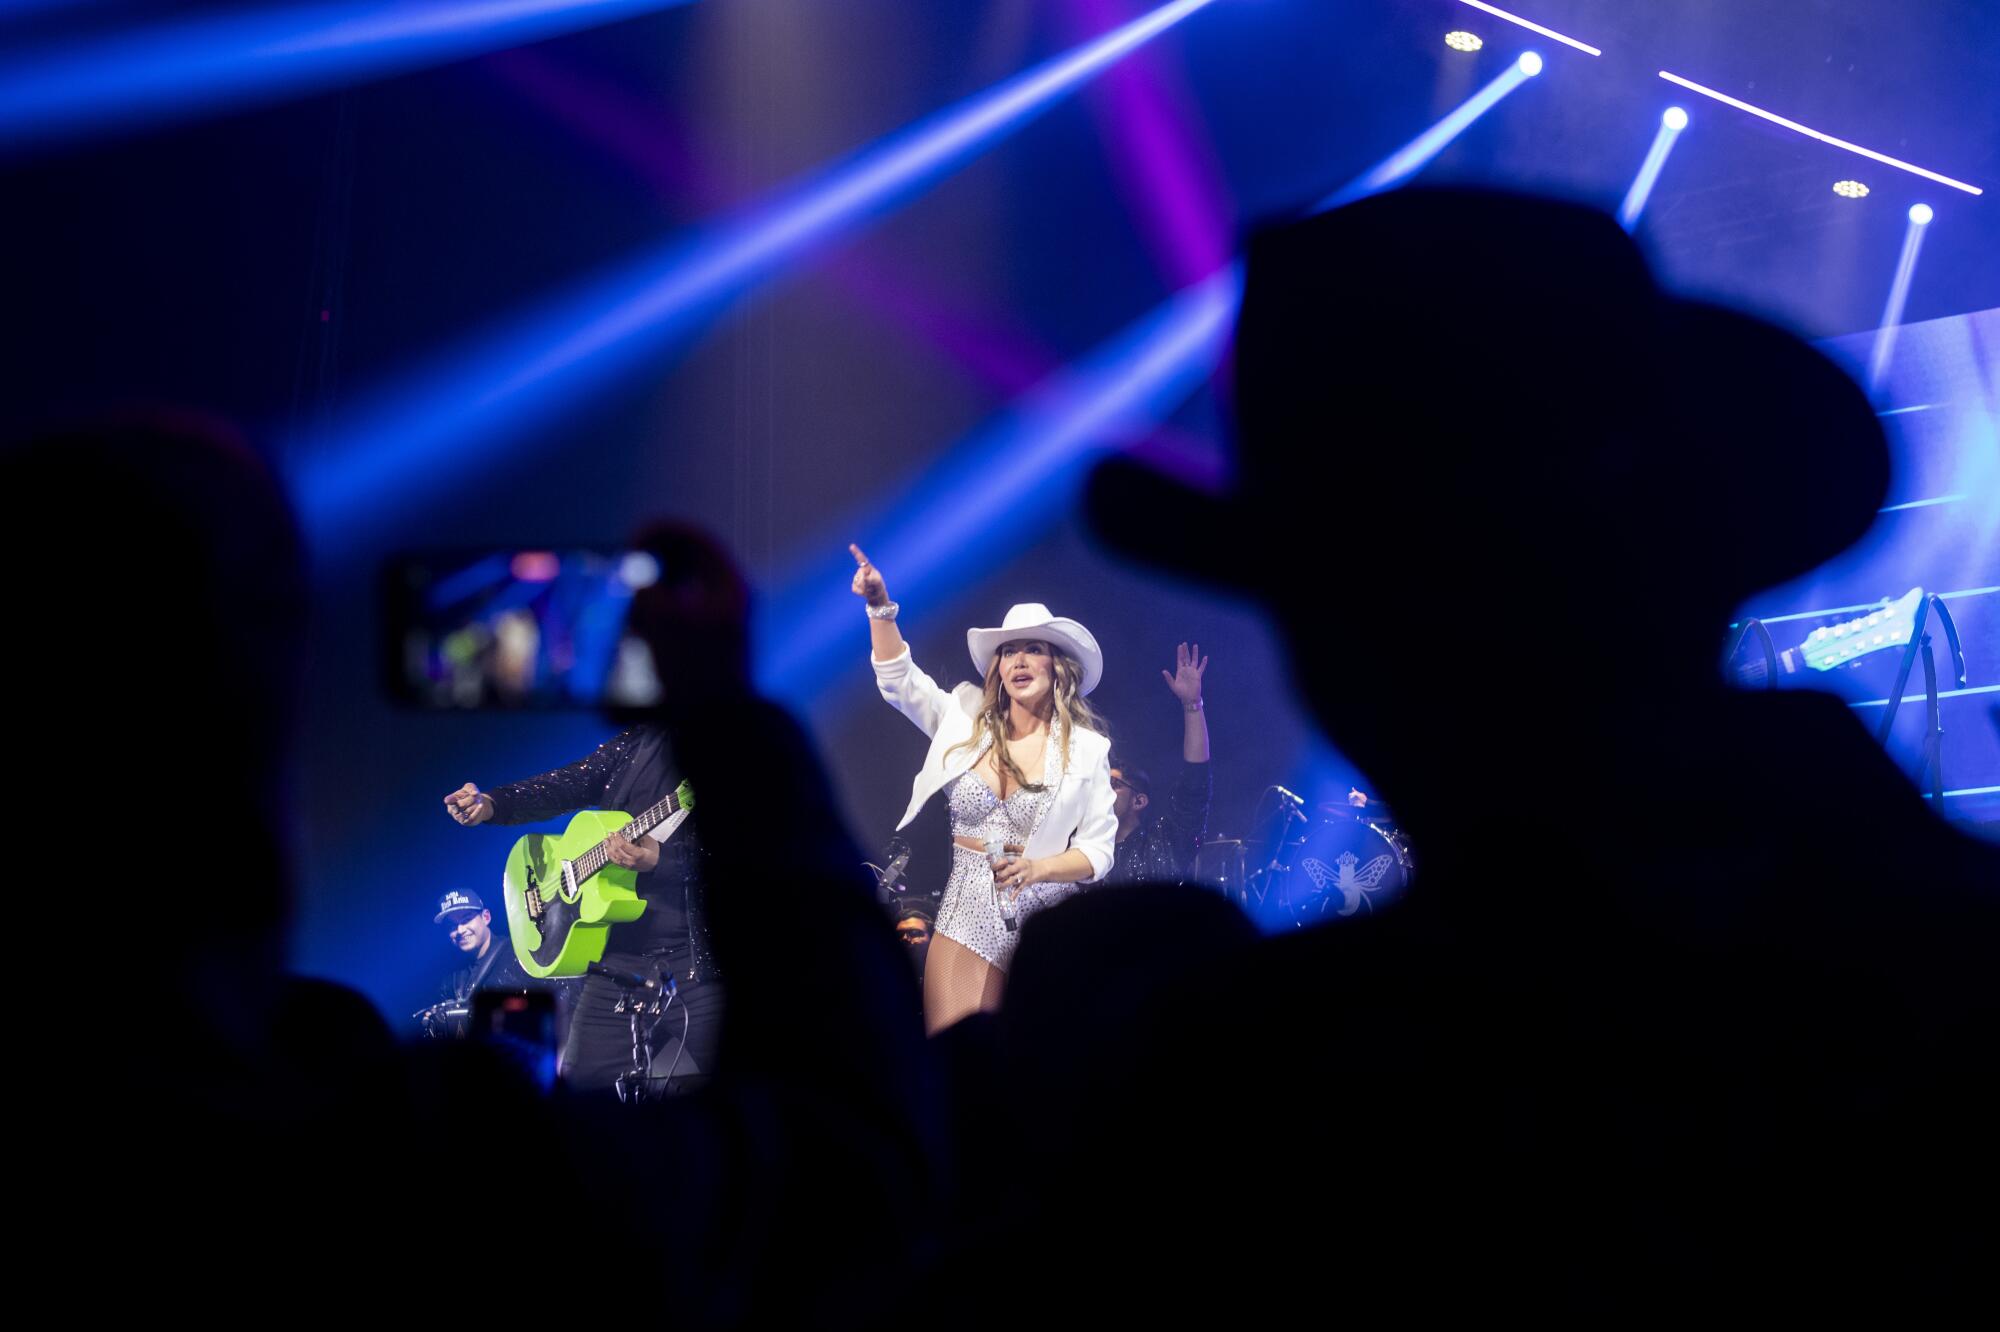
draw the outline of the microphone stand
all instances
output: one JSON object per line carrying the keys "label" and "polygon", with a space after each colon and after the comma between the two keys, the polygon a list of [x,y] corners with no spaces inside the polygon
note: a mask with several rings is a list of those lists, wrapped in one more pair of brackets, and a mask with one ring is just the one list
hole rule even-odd
{"label": "microphone stand", "polygon": [[1754,618],[1745,621],[1724,659],[1725,663],[1734,662],[1746,640],[1754,630],[1758,637],[1766,665],[1765,688],[1777,689],[1778,663],[1778,653],[1771,635],[1762,621]]}
{"label": "microphone stand", "polygon": [[1913,663],[1920,652],[1925,675],[1926,720],[1922,764],[1917,780],[1920,787],[1928,777],[1931,797],[1940,817],[1948,817],[1943,804],[1941,698],[1931,638],[1925,623],[1933,613],[1944,632],[1954,668],[1954,688],[1964,688],[1968,677],[1965,657],[1955,624],[1941,596],[1930,594],[1919,603],[1914,614],[1910,640],[1903,653],[1878,734],[1878,740],[1886,749]]}
{"label": "microphone stand", "polygon": [[885,867],[864,861],[864,866],[874,876],[877,904],[885,910],[893,912],[897,904],[896,891],[912,853],[909,844],[900,837],[893,837],[887,845],[888,863]]}
{"label": "microphone stand", "polygon": [[632,1065],[614,1081],[614,1089],[621,1102],[635,1104],[656,1095],[651,1076],[653,1055],[651,1038],[660,1018],[677,995],[677,986],[670,974],[663,989],[659,981],[616,970],[599,963],[589,963],[588,972],[608,979],[625,991],[614,1006],[613,1012],[628,1014],[632,1044]]}
{"label": "microphone stand", "polygon": [[[1310,825],[1310,820],[1296,804],[1280,791],[1277,826],[1274,832],[1269,862],[1253,877],[1261,882],[1261,887],[1256,890],[1258,903],[1261,907],[1269,898],[1274,876],[1288,875],[1292,867],[1286,853],[1290,845],[1288,837],[1294,817],[1301,823]],[[1278,895],[1278,906],[1288,913],[1293,909],[1289,879],[1284,879]],[[1266,792],[1279,790],[1273,786]]]}

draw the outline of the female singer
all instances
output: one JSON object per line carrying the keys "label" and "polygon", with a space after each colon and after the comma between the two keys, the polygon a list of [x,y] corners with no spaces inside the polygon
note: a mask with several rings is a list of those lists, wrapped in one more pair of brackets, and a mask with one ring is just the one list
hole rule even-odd
{"label": "female singer", "polygon": [[933,795],[948,792],[954,857],[924,975],[925,1026],[934,1033],[975,1011],[997,1007],[1021,920],[1104,877],[1112,867],[1116,824],[1106,728],[1085,700],[1103,673],[1101,651],[1087,628],[1033,603],[1013,606],[1000,627],[968,631],[968,647],[985,684],[962,683],[948,693],[914,665],[882,577],[857,546],[849,546],[858,566],[851,589],[868,603],[874,672],[882,695],[932,739],[900,828],[907,826]]}

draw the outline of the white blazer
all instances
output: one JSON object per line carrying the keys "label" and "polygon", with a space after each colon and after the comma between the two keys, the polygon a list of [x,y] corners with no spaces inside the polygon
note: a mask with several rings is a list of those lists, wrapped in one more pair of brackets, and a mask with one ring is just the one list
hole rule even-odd
{"label": "white blazer", "polygon": [[[1049,747],[1044,778],[1055,777],[1055,799],[1023,850],[1026,857],[1040,859],[1057,855],[1073,847],[1084,852],[1093,872],[1084,882],[1096,882],[1108,874],[1113,864],[1116,828],[1109,764],[1110,739],[1100,733],[1072,726],[1069,736],[1070,761],[1063,765],[1059,746]],[[925,763],[913,782],[913,794],[897,830],[907,827],[929,800],[953,780],[968,771],[985,751],[978,743],[946,753],[973,737],[983,690],[968,681],[949,693],[914,665],[908,646],[901,655],[888,661],[872,661],[881,695],[932,739]]]}

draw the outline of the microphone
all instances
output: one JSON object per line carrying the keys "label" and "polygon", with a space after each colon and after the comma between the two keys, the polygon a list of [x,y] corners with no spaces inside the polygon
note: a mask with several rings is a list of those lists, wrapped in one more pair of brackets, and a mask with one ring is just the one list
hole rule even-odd
{"label": "microphone", "polygon": [[1297,807],[1302,808],[1306,805],[1306,801],[1300,796],[1281,785],[1275,785],[1271,788],[1281,796],[1290,801]]}

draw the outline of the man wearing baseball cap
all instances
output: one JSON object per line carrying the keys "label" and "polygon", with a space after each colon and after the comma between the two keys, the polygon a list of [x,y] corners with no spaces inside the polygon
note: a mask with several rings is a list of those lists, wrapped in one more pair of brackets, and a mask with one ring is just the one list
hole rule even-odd
{"label": "man wearing baseball cap", "polygon": [[443,999],[454,1008],[469,1005],[472,995],[480,989],[517,990],[535,987],[518,963],[507,935],[494,930],[491,911],[476,892],[468,889],[452,889],[440,895],[433,924],[445,925],[450,943],[458,951],[461,965],[448,974],[441,988]]}

